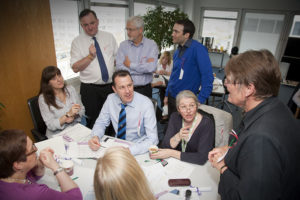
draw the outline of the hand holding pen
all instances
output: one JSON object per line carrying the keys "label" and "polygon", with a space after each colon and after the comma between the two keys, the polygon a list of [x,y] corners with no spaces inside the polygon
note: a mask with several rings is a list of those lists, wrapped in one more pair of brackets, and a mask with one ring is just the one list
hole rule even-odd
{"label": "hand holding pen", "polygon": [[89,147],[94,151],[97,151],[100,147],[101,146],[100,143],[98,136],[93,136],[88,142]]}

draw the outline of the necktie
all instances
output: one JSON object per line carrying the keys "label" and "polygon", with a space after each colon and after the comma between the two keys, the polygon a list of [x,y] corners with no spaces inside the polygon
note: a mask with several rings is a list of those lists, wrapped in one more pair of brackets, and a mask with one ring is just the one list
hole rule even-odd
{"label": "necktie", "polygon": [[121,110],[119,116],[118,130],[117,137],[121,139],[126,139],[126,112],[125,107],[128,105],[121,104]]}
{"label": "necktie", "polygon": [[93,37],[94,43],[96,50],[97,58],[100,66],[102,78],[103,81],[106,82],[108,81],[109,77],[106,64],[103,57],[100,47],[97,41],[96,37]]}

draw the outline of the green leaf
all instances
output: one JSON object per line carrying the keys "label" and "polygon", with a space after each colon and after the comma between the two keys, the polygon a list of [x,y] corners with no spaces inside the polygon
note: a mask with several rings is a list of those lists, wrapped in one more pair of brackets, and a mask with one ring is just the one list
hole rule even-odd
{"label": "green leaf", "polygon": [[187,14],[186,14],[178,9],[177,9],[173,11],[164,11],[164,7],[160,6],[159,6],[154,9],[150,8],[147,9],[147,13],[143,16],[144,24],[145,22],[144,31],[144,36],[155,41],[157,44],[160,50],[165,47],[169,47],[173,44],[172,39],[172,32],[173,26],[176,21],[180,19],[184,19],[188,18]]}

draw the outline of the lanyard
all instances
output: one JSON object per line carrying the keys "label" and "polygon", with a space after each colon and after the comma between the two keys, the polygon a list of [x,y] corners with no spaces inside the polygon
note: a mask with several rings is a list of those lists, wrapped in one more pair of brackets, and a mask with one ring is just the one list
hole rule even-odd
{"label": "lanyard", "polygon": [[[191,128],[189,130],[189,136],[187,140],[183,139],[182,140],[181,142],[182,152],[185,152],[186,148],[186,146],[191,137],[193,129],[197,121],[198,114],[196,112],[196,115],[193,121]],[[184,121],[182,118],[182,128],[184,128]]]}

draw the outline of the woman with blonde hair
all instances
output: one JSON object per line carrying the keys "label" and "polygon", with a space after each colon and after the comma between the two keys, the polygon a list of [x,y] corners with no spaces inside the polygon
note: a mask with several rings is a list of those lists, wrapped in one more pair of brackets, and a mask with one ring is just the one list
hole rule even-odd
{"label": "woman with blonde hair", "polygon": [[133,200],[137,199],[142,200],[155,200],[155,198],[151,191],[146,178],[142,170],[136,160],[131,154],[128,150],[122,147],[114,147],[109,149],[105,152],[104,156],[99,159],[97,163],[95,172],[94,177],[94,189],[97,200]]}
{"label": "woman with blonde hair", "polygon": [[158,64],[156,73],[162,75],[166,75],[170,76],[170,75],[172,71],[172,65],[173,67],[171,53],[168,51],[164,51],[160,57],[159,62]]}

